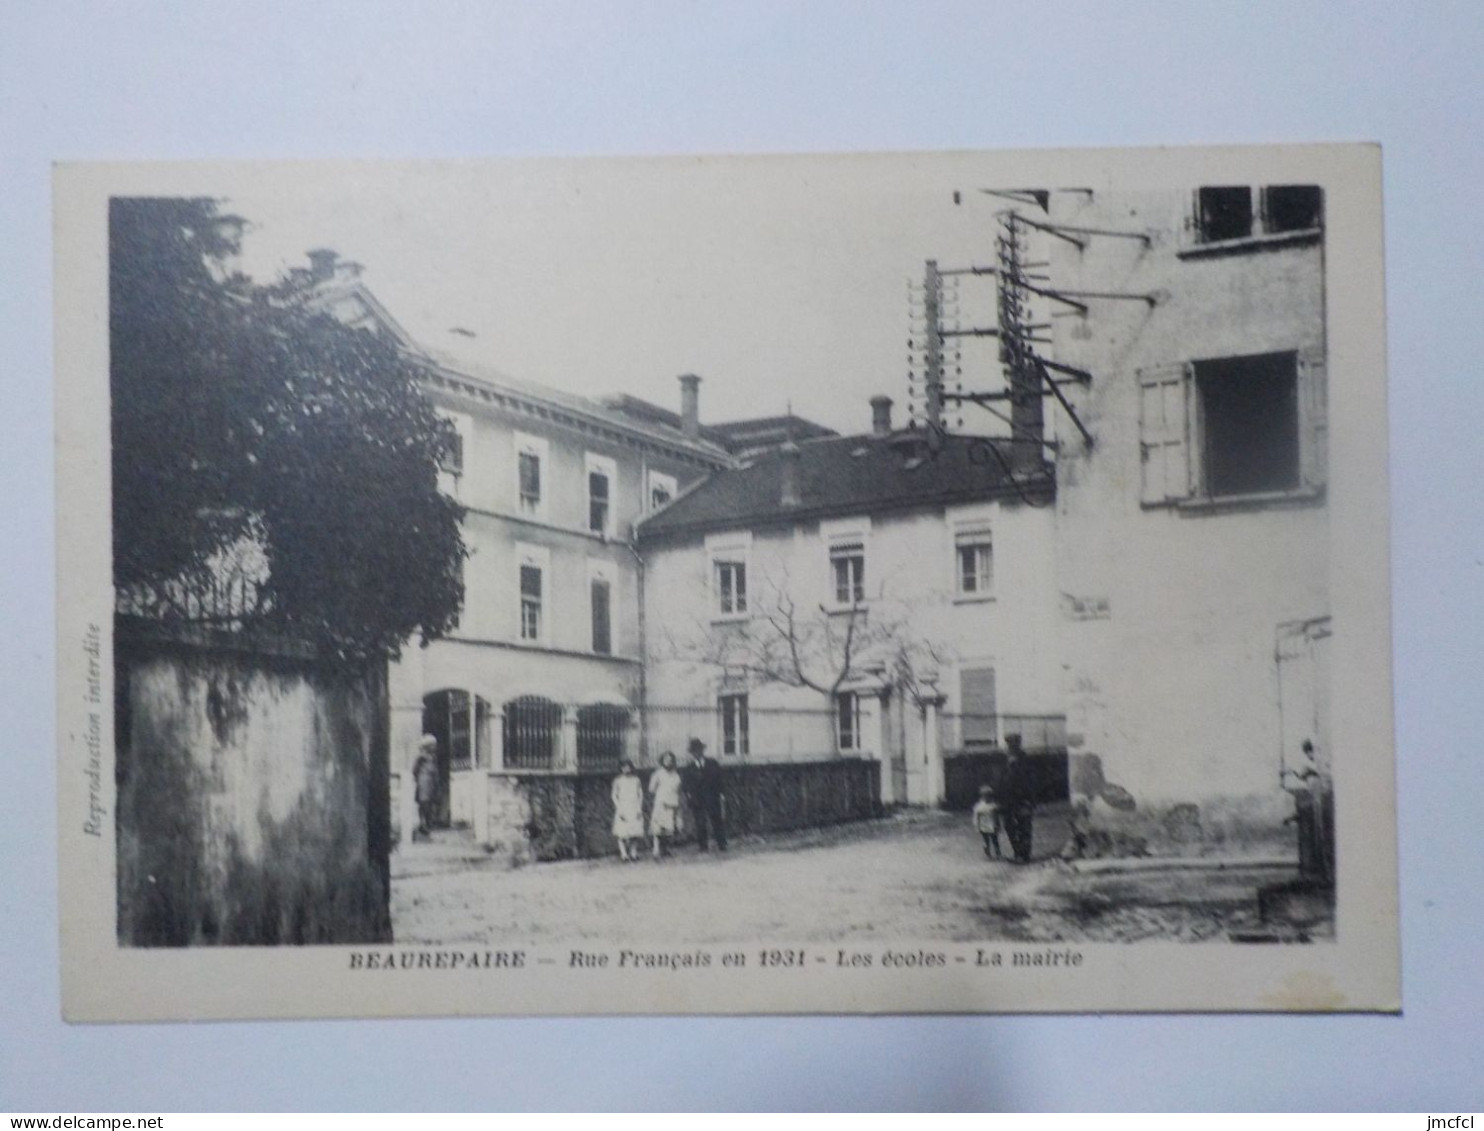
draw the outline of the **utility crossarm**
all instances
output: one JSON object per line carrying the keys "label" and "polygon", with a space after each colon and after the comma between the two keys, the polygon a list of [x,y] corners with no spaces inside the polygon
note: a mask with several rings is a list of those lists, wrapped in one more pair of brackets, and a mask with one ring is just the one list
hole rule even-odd
{"label": "utility crossarm", "polygon": [[1078,236],[1135,239],[1139,240],[1147,247],[1152,244],[1152,237],[1146,232],[1135,232],[1086,227],[1038,221],[1019,214],[1018,219],[1029,226],[1085,247],[1085,242],[1074,238]]}
{"label": "utility crossarm", "polygon": [[1013,440],[1024,443],[1033,442],[1053,452],[1059,451],[1059,444],[1053,440],[1049,440],[1018,424],[1008,415],[984,402],[988,399],[1008,399],[1008,394],[974,394],[970,395],[944,394],[944,400],[969,401],[1011,427]]}
{"label": "utility crossarm", "polygon": [[1049,202],[1050,192],[1046,190],[1027,189],[1017,190],[1004,189],[1000,190],[980,188],[980,192],[985,195],[997,197],[1021,204],[1032,204],[1045,211]]}
{"label": "utility crossarm", "polygon": [[[944,392],[940,395],[945,402],[972,403],[982,405],[988,403],[1014,400],[1028,394],[1003,391],[975,393]],[[1054,395],[1048,387],[1035,396],[1047,397]],[[1054,383],[1063,385],[1077,383],[1072,381],[1062,381]],[[1048,385],[1053,384],[1053,378],[1047,377]]]}
{"label": "utility crossarm", "polygon": [[1044,367],[1070,375],[1076,383],[1087,385],[1092,382],[1092,374],[1087,371],[1053,361],[1038,357],[1037,361]]}
{"label": "utility crossarm", "polygon": [[966,268],[948,269],[939,269],[938,276],[945,276],[970,275],[975,276],[993,276],[999,273],[995,267],[976,266],[964,267]]}
{"label": "utility crossarm", "polygon": [[1089,309],[1086,304],[1057,291],[1045,288],[1041,288],[1019,279],[1018,285],[1023,289],[1032,293],[1064,304],[1077,310],[1086,316]]}
{"label": "utility crossarm", "polygon": [[1062,296],[1078,298],[1105,300],[1132,300],[1143,301],[1152,307],[1158,303],[1160,297],[1155,293],[1087,291],[1071,291],[1063,290],[1056,293]]}
{"label": "utility crossarm", "polygon": [[939,330],[938,334],[940,338],[959,337],[1000,337],[1001,331],[997,328],[970,328],[966,329]]}
{"label": "utility crossarm", "polygon": [[1091,291],[1064,291],[1038,287],[1023,281],[1018,284],[1026,290],[1046,298],[1063,303],[1078,310],[1085,315],[1088,311],[1088,307],[1081,299],[1114,300],[1135,300],[1144,302],[1152,307],[1158,303],[1158,297],[1152,293],[1111,292]]}
{"label": "utility crossarm", "polygon": [[1046,371],[1047,367],[1046,363],[1040,358],[1034,358],[1035,363],[1039,366],[1043,380],[1082,435],[1086,449],[1090,451],[1094,446],[1094,439],[1060,389],[1059,383],[1052,379]]}

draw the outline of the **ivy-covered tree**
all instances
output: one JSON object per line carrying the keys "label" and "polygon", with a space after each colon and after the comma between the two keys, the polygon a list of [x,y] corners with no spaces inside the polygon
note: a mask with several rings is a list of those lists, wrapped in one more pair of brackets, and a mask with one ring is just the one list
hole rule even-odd
{"label": "ivy-covered tree", "polygon": [[115,198],[110,205],[110,300],[114,578],[119,588],[165,584],[209,572],[220,555],[247,538],[259,544],[266,564],[258,611],[264,624],[338,656],[391,655],[414,633],[434,638],[452,627],[462,601],[462,509],[438,489],[438,463],[457,437],[420,391],[418,366],[392,339],[341,323],[313,306],[298,275],[266,287],[228,269],[244,225],[209,199]]}

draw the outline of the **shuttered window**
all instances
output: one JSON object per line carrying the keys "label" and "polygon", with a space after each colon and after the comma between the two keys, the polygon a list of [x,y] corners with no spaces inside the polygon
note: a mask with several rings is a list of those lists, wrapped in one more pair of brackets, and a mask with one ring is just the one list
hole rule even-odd
{"label": "shuttered window", "polygon": [[1156,506],[1197,498],[1211,500],[1254,498],[1318,490],[1325,484],[1327,453],[1326,367],[1323,347],[1315,346],[1301,350],[1209,359],[1153,367],[1139,371],[1140,485],[1142,504]]}
{"label": "shuttered window", "polygon": [[965,746],[996,743],[997,734],[995,670],[991,667],[963,668],[960,673],[960,704],[962,740]]}
{"label": "shuttered window", "polygon": [[594,652],[605,655],[611,654],[612,648],[611,619],[611,585],[606,579],[594,578],[591,583],[592,637],[592,648]]}
{"label": "shuttered window", "polygon": [[1145,505],[1155,505],[1187,498],[1192,493],[1189,457],[1189,365],[1179,363],[1141,370],[1139,374],[1139,401],[1141,500]]}

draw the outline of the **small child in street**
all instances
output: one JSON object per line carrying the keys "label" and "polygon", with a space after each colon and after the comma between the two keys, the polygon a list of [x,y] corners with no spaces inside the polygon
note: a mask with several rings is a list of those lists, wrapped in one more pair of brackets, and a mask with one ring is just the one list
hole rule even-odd
{"label": "small child in street", "polygon": [[1001,814],[992,787],[985,785],[980,788],[978,801],[972,809],[972,817],[975,828],[983,840],[985,854],[989,859],[998,860],[1002,859],[999,837],[1001,826]]}

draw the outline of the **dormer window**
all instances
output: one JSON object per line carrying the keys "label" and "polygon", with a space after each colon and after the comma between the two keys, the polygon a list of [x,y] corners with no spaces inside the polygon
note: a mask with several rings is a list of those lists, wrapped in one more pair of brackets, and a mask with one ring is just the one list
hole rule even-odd
{"label": "dormer window", "polygon": [[648,510],[653,511],[665,506],[673,500],[677,493],[677,482],[675,477],[652,471],[648,475]]}

